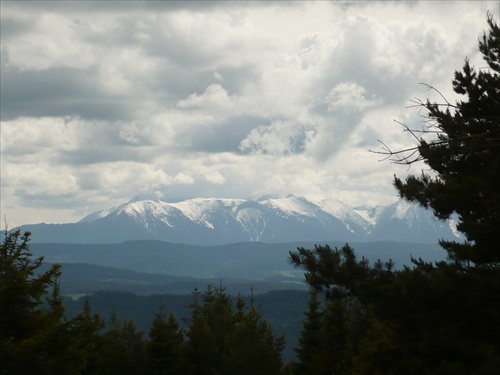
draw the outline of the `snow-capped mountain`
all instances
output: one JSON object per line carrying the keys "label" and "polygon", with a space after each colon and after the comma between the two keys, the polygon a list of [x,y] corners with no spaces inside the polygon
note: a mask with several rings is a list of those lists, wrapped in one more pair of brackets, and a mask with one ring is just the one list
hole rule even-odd
{"label": "snow-capped mountain", "polygon": [[341,220],[351,232],[356,233],[369,234],[375,222],[362,215],[360,211],[352,208],[337,199],[331,198],[320,201],[319,204],[322,210]]}
{"label": "snow-capped mountain", "polygon": [[452,222],[440,222],[428,211],[401,201],[386,207],[355,209],[335,199],[313,202],[303,197],[289,195],[284,197],[266,196],[256,200],[209,198],[199,198],[171,203],[160,200],[151,200],[140,196],[116,207],[90,214],[77,223],[57,225],[40,224],[23,226],[23,230],[31,230],[34,242],[97,243],[112,243],[132,240],[153,239],[181,243],[206,245],[253,241],[273,243],[299,241],[328,241],[332,240],[358,242],[370,241],[435,242],[440,238],[457,239],[457,234]]}
{"label": "snow-capped mountain", "polygon": [[385,207],[377,207],[368,211],[368,219],[375,223],[368,237],[381,241],[412,242],[429,242],[424,239],[447,239],[460,240],[461,238],[456,229],[456,221],[452,220],[444,221],[438,220],[431,212],[417,205],[401,200]]}

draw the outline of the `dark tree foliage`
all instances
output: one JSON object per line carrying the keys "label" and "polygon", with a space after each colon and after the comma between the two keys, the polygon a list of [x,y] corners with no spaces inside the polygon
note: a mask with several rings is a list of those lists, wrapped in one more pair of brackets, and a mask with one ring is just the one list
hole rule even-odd
{"label": "dark tree foliage", "polygon": [[[298,375],[313,367],[317,374],[330,373],[334,369],[343,374],[403,373],[408,374],[492,374],[491,369],[500,367],[500,298],[500,278],[497,272],[464,272],[445,262],[433,264],[414,259],[414,266],[395,271],[391,262],[370,264],[364,259],[356,259],[352,249],[347,245],[342,249],[317,246],[311,250],[301,249],[296,253],[291,253],[291,262],[304,270],[314,293],[324,290],[326,299],[320,310],[315,302],[309,306],[308,317],[301,336],[300,346],[297,350],[300,362],[295,366]],[[327,348],[323,353],[314,347]],[[319,341],[313,347],[311,338]],[[321,327],[318,333],[317,324],[319,319]],[[457,366],[462,372],[456,372]],[[319,309],[321,317],[317,316]]]}
{"label": "dark tree foliage", "polygon": [[71,334],[78,342],[78,354],[82,358],[83,366],[81,373],[86,375],[95,374],[99,374],[105,360],[101,354],[103,343],[102,331],[105,326],[105,323],[98,313],[92,312],[92,308],[89,301],[89,297],[87,295],[83,301],[82,311],[71,320],[72,325]]}
{"label": "dark tree foliage", "polygon": [[30,232],[21,235],[20,231],[6,232],[5,240],[0,246],[0,374],[50,374],[59,373],[70,374],[86,374],[91,367],[93,350],[96,342],[93,337],[101,327],[98,319],[91,318],[86,311],[73,319],[66,319],[58,280],[61,273],[59,264],[53,265],[48,271],[40,272],[43,258],[33,259],[29,249]]}
{"label": "dark tree foliage", "polygon": [[233,332],[229,340],[228,350],[224,367],[226,374],[252,375],[255,374],[269,375],[280,374],[283,365],[281,355],[284,345],[284,336],[275,336],[271,327],[263,317],[259,310],[252,306],[248,310],[246,314],[237,319]]}
{"label": "dark tree foliage", "polygon": [[149,331],[149,340],[146,345],[146,349],[148,364],[148,372],[152,375],[181,375],[182,355],[184,348],[184,336],[173,313],[166,317],[162,307],[153,319],[151,327]]}
{"label": "dark tree foliage", "polygon": [[401,197],[409,201],[416,202],[427,208],[431,208],[438,218],[447,219],[454,212],[458,214],[459,221],[457,229],[466,235],[467,241],[463,243],[441,241],[441,245],[447,250],[450,258],[463,266],[490,267],[498,267],[500,263],[500,248],[497,243],[497,232],[500,227],[500,29],[490,14],[488,18],[489,31],[479,42],[479,49],[487,66],[476,69],[466,60],[462,70],[456,72],[452,83],[454,91],[467,98],[454,103],[417,102],[417,106],[428,113],[426,121],[427,129],[419,133],[436,134],[437,138],[427,141],[415,131],[411,131],[418,141],[418,147],[413,149],[415,157],[403,156],[397,161],[411,164],[416,160],[422,160],[434,173],[423,173],[419,176],[410,175],[404,180],[395,177],[394,184]]}
{"label": "dark tree foliage", "polygon": [[358,352],[359,340],[359,332],[365,331],[365,313],[357,299],[349,296],[340,297],[331,295],[326,301],[320,298],[318,290],[312,289],[309,307],[305,314],[306,318],[299,340],[299,346],[296,350],[298,358],[298,362],[295,366],[293,373],[299,375],[317,374],[315,375],[348,374],[353,366],[352,362],[354,355]]}
{"label": "dark tree foliage", "polygon": [[[305,313],[306,317],[300,337],[298,342],[299,346],[296,351],[299,362],[296,366],[296,370],[294,373],[298,375],[305,375],[313,373],[319,375],[323,373],[324,363],[319,359],[323,344],[321,339],[322,319],[322,315],[321,302],[318,298],[318,293],[316,290],[312,290],[310,294],[310,299],[308,309]],[[322,369],[317,369],[318,365],[322,367]]]}
{"label": "dark tree foliage", "polygon": [[253,305],[246,309],[245,303],[241,297],[237,299],[235,311],[231,298],[222,287],[215,289],[210,285],[204,293],[194,292],[195,301],[192,305],[192,314],[186,334],[187,339],[185,355],[186,362],[184,374],[253,374],[271,375],[280,374],[283,369],[281,355],[284,345],[284,338],[273,333],[272,328],[265,320],[259,311]]}
{"label": "dark tree foliage", "polygon": [[108,330],[101,335],[99,354],[103,360],[98,371],[99,374],[113,375],[114,374],[118,375],[123,374],[138,375],[143,374],[147,365],[145,349],[145,344],[142,331],[138,330],[134,322],[129,319],[119,322],[113,314]]}
{"label": "dark tree foliage", "polygon": [[[32,260],[29,248],[30,232],[21,235],[20,230],[6,233],[5,239],[0,246],[0,361],[1,365],[0,373],[7,373],[22,372],[30,368],[42,373],[47,373],[46,364],[55,360],[54,355],[47,346],[58,334],[59,323],[62,318],[62,309],[58,293],[57,280],[60,275],[60,265],[55,265],[44,273],[38,273],[38,269],[42,264],[43,258]],[[50,299],[49,288],[56,287]],[[37,356],[27,355],[36,352]]]}
{"label": "dark tree foliage", "polygon": [[44,258],[31,259],[32,255],[29,250],[30,233],[26,232],[23,236],[18,229],[17,231],[6,233],[6,237],[0,248],[0,339],[22,340],[30,336],[39,328],[39,324],[44,318],[47,312],[43,305],[47,296],[48,289],[55,285],[60,275],[60,265],[54,265],[47,272],[38,274],[37,270],[42,264]]}
{"label": "dark tree foliage", "polygon": [[[387,148],[384,152],[397,163],[410,164],[420,160],[431,168],[433,175],[409,176],[405,181],[395,178],[395,185],[401,197],[432,209],[438,218],[445,219],[455,212],[459,218],[458,229],[468,237],[465,243],[440,241],[449,255],[449,260],[433,264],[420,259],[412,259],[412,265],[396,270],[392,262],[370,264],[365,258],[358,259],[350,246],[346,245],[340,249],[317,245],[311,250],[302,248],[290,253],[290,263],[305,270],[305,279],[315,293],[324,292],[325,300],[320,309],[312,299],[298,350],[300,363],[295,366],[296,373],[305,373],[304,368],[310,369],[313,356],[324,365],[314,364],[315,373],[354,374],[497,374],[500,367],[500,250],[496,238],[500,223],[500,30],[492,17],[488,16],[489,33],[482,38],[478,46],[489,68],[477,71],[466,61],[462,72],[455,73],[453,87],[457,93],[467,95],[467,101],[460,101],[455,104],[416,103],[428,111],[427,128],[420,134],[407,128],[419,142],[416,148],[393,152]],[[311,345],[311,338],[317,338],[330,355],[323,355]],[[436,140],[423,140],[430,134],[438,135]],[[317,326],[318,319],[322,323],[319,333]]]}

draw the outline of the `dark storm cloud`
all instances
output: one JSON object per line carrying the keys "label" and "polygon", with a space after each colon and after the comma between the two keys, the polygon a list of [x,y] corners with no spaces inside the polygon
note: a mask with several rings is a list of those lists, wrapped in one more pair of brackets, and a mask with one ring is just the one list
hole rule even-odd
{"label": "dark storm cloud", "polygon": [[131,12],[141,10],[159,11],[172,10],[195,10],[199,9],[200,11],[214,9],[227,2],[225,1],[209,1],[205,0],[189,1],[148,1],[142,0],[130,1],[108,0],[84,1],[65,0],[51,1],[14,1],[4,0],[1,2],[18,9],[27,9],[39,11],[48,11],[67,12],[84,11],[93,13],[114,12],[126,10]]}
{"label": "dark storm cloud", "polygon": [[74,208],[78,207],[82,203],[78,203],[77,194],[67,194],[53,193],[55,194],[45,193],[33,192],[28,189],[22,189],[24,188],[15,190],[15,196],[23,202],[29,202],[30,206],[34,208],[42,208],[40,209],[48,208],[63,209]]}
{"label": "dark storm cloud", "polygon": [[2,67],[1,102],[1,115],[4,120],[14,119],[21,116],[42,117],[57,117],[74,116],[89,119],[96,119],[117,120],[130,118],[131,107],[119,97],[107,95],[101,91],[99,82],[96,78],[93,69],[76,69],[64,67],[53,67],[46,70],[35,71],[31,70],[22,70],[11,67]]}
{"label": "dark storm cloud", "polygon": [[56,161],[62,165],[73,165],[71,166],[98,164],[122,161],[145,162],[149,162],[151,158],[151,149],[144,153],[141,149],[137,148],[112,145],[113,144],[108,144],[105,146],[82,146],[77,150],[66,150],[60,151]]}
{"label": "dark storm cloud", "polygon": [[7,38],[17,36],[29,31],[32,25],[31,21],[27,19],[14,19],[5,17],[0,24],[0,31],[2,38]]}
{"label": "dark storm cloud", "polygon": [[216,11],[221,9],[234,8],[240,9],[244,8],[267,7],[272,7],[278,5],[284,7],[293,7],[300,6],[299,2],[278,0],[272,1],[230,1],[224,0],[220,1],[206,0],[135,0],[131,1],[127,0],[108,0],[80,1],[68,0],[46,1],[20,1],[2,0],[2,2],[19,9],[26,9],[42,11],[72,12],[77,11],[81,12],[98,13],[107,12],[114,13],[122,11],[132,12],[143,11],[154,11],[158,12],[173,11],[181,11],[204,12]]}

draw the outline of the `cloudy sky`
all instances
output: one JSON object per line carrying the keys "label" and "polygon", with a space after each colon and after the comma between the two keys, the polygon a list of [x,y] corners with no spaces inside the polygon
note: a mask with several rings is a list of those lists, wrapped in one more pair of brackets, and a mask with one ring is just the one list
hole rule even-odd
{"label": "cloudy sky", "polygon": [[394,174],[420,173],[423,166],[403,167],[379,161],[380,157],[368,151],[380,149],[378,138],[396,149],[413,144],[394,120],[421,126],[417,111],[406,108],[412,98],[434,98],[420,83],[432,84],[450,99],[454,99],[450,84],[454,71],[462,67],[465,56],[481,66],[476,44],[486,27],[486,14],[489,9],[498,19],[499,1],[345,2],[208,2],[151,2],[1,1],[1,213],[10,227],[27,223],[74,222],[91,212],[128,201],[139,193],[172,201],[196,197],[256,198],[265,194],[296,194],[315,199],[334,197],[354,206],[386,204],[398,199],[391,183]]}

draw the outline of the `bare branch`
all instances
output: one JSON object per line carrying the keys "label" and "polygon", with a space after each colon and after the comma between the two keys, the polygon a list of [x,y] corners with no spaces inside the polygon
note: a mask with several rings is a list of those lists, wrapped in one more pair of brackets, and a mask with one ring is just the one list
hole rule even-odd
{"label": "bare branch", "polygon": [[430,85],[425,83],[420,83],[420,85],[426,86],[428,91],[434,91],[440,95],[442,99],[447,103],[445,104],[440,104],[434,103],[434,105],[441,106],[446,106],[454,108],[459,108],[455,105],[451,104],[441,92],[433,86]]}
{"label": "bare branch", "polygon": [[377,141],[382,144],[382,151],[369,150],[369,152],[374,153],[380,155],[384,155],[384,157],[378,161],[383,161],[388,160],[395,164],[404,165],[409,165],[419,161],[423,160],[419,153],[418,146],[413,147],[396,151],[392,151],[386,144],[379,140]]}
{"label": "bare branch", "polygon": [[[409,166],[425,159],[420,155],[420,148],[424,143],[430,147],[440,146],[448,144],[449,140],[445,137],[446,133],[441,127],[439,120],[433,116],[422,114],[423,110],[429,110],[430,106],[446,107],[451,108],[458,108],[457,106],[450,103],[441,92],[434,87],[424,83],[419,84],[426,86],[428,90],[434,91],[439,94],[445,103],[433,103],[425,102],[417,98],[410,100],[411,104],[407,108],[417,108],[419,116],[423,118],[423,122],[422,129],[413,129],[403,122],[393,120],[403,128],[403,132],[408,132],[415,141],[416,145],[412,147],[394,151],[382,141],[377,140],[382,146],[380,151],[369,150],[369,152],[384,156],[378,161],[384,161],[388,160],[392,163],[400,165],[405,165]],[[499,129],[480,134],[470,134],[459,138],[458,141],[468,141],[472,139],[482,138],[490,145],[494,147],[500,145],[500,140],[497,135],[500,131],[500,127]],[[432,140],[425,142],[424,137],[427,135],[433,135]],[[496,118],[499,116],[484,116],[490,118]],[[461,119],[462,121],[467,119]]]}

